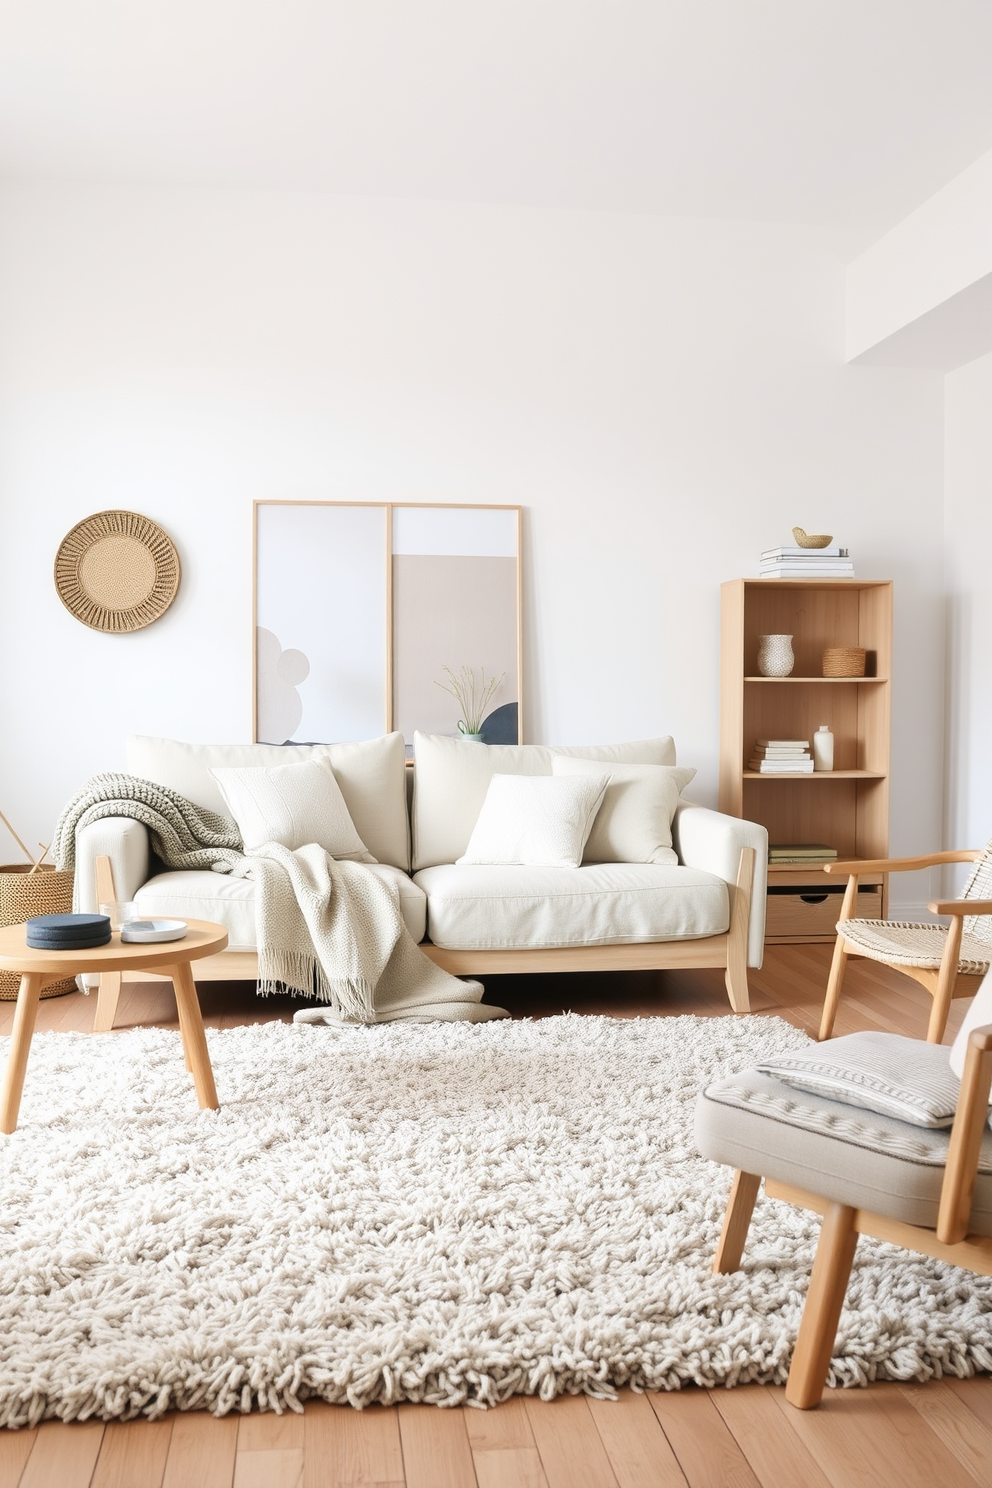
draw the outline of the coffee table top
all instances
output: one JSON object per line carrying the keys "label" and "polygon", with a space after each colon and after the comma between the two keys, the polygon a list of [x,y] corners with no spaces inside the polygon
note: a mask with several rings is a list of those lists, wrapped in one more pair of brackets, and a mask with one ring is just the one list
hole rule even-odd
{"label": "coffee table top", "polygon": [[0,928],[0,969],[22,974],[26,973],[72,975],[110,971],[147,970],[159,965],[166,967],[204,957],[223,950],[228,942],[228,932],[221,924],[189,919],[187,935],[183,939],[166,942],[122,945],[119,932],[115,932],[111,941],[99,948],[55,950],[31,948],[26,943],[26,926],[22,924]]}

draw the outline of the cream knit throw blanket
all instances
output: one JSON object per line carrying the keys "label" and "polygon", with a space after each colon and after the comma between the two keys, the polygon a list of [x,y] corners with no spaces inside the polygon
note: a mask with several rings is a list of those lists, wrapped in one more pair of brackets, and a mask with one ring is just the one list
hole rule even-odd
{"label": "cream knit throw blanket", "polygon": [[420,951],[400,913],[397,891],[361,864],[335,860],[314,844],[292,851],[272,842],[245,854],[238,831],[228,819],[198,806],[175,791],[127,774],[107,773],[92,777],[62,812],[51,849],[59,869],[74,867],[76,833],[91,822],[108,817],[127,817],[146,826],[154,853],[168,869],[213,870],[254,880],[259,993],[290,990],[315,999],[322,1006],[297,1013],[299,1021],[365,1023],[411,1020],[482,1021],[507,1015],[503,1010],[481,1005],[482,984],[453,978]]}

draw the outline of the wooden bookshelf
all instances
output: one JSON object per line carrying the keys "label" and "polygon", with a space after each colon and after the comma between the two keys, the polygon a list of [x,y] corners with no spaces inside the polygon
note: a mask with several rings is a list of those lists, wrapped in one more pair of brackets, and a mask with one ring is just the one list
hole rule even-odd
{"label": "wooden bookshelf", "polygon": [[[892,581],[847,579],[737,579],[722,585],[721,669],[720,810],[764,824],[772,843],[828,843],[844,858],[880,858],[888,855],[892,601]],[[784,942],[833,940],[841,886],[816,869],[791,864],[769,869],[767,940]],[[809,738],[825,722],[835,737],[835,768],[831,773],[762,775],[746,768],[758,738]],[[796,661],[792,676],[766,679],[756,672],[759,635],[791,633]],[[823,649],[834,646],[860,646],[868,652],[865,678],[825,678],[820,675]],[[888,888],[883,874],[862,880],[859,913],[873,917],[885,914]]]}

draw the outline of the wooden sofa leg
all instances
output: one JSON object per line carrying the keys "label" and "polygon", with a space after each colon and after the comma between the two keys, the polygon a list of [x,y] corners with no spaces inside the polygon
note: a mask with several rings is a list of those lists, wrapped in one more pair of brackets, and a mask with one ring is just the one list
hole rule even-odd
{"label": "wooden sofa leg", "polygon": [[948,928],[945,945],[934,993],[927,1035],[927,1042],[938,1044],[942,1042],[957,977],[963,929],[963,918],[954,915]]}
{"label": "wooden sofa leg", "polygon": [[750,1012],[747,966],[747,946],[756,851],[752,848],[744,848],[741,852],[737,881],[732,897],[731,920],[727,940],[727,961],[725,981],[730,1004],[735,1013],[745,1014]]}
{"label": "wooden sofa leg", "polygon": [[838,933],[835,944],[818,1034],[819,1042],[831,1038],[847,965],[848,955],[845,938]]}
{"label": "wooden sofa leg", "polygon": [[739,1269],[749,1227],[761,1182],[761,1176],[737,1170],[734,1175],[721,1234],[713,1264],[713,1272],[717,1274],[734,1272]]}
{"label": "wooden sofa leg", "polygon": [[815,1407],[821,1400],[859,1236],[854,1226],[856,1209],[834,1202],[828,1205],[824,1215],[809,1288],[801,1319],[797,1342],[786,1387],[786,1399],[792,1406],[803,1410]]}

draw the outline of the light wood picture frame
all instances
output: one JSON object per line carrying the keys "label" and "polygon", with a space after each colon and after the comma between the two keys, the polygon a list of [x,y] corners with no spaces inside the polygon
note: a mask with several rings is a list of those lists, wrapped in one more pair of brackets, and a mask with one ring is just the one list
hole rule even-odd
{"label": "light wood picture frame", "polygon": [[253,738],[258,742],[347,742],[401,729],[410,753],[414,730],[455,735],[465,723],[457,701],[443,686],[452,674],[499,680],[481,728],[485,743],[522,742],[522,510],[519,506],[398,503],[259,501],[254,503],[253,676]]}

